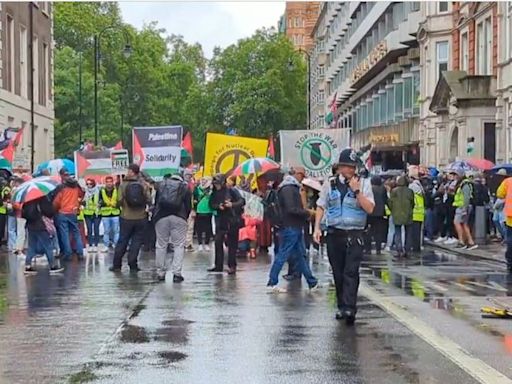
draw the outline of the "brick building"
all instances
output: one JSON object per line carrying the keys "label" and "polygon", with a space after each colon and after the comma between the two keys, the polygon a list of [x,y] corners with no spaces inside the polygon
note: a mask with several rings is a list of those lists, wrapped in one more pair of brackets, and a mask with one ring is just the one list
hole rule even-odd
{"label": "brick building", "polygon": [[311,34],[316,23],[320,10],[320,2],[286,2],[285,14],[280,23],[280,31],[284,31],[293,43],[296,49],[301,49],[309,52],[312,48],[314,44],[312,39]]}
{"label": "brick building", "polygon": [[[15,165],[24,168],[30,168],[32,147],[34,151],[34,164],[53,158],[54,151],[53,123],[54,119],[53,90],[53,57],[52,6],[51,2],[0,2],[0,136],[8,128],[24,128],[24,134],[21,146],[16,149]],[[34,97],[34,104],[32,109],[31,97],[32,93]],[[34,147],[32,142],[32,128],[34,138]],[[31,72],[33,72],[33,83],[31,79]],[[33,129],[31,123],[33,117]]]}

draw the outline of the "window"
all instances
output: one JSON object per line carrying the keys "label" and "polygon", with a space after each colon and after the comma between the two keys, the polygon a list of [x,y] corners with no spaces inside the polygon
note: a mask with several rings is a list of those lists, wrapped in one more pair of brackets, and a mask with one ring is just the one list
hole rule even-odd
{"label": "window", "polygon": [[43,42],[43,63],[41,71],[44,75],[42,79],[42,97],[41,101],[42,101],[41,105],[46,105],[46,101],[50,98],[50,89],[49,85],[50,79],[49,69],[50,63],[48,44]]}
{"label": "window", "polygon": [[297,28],[299,27],[300,18],[296,17],[294,19],[294,27]]}
{"label": "window", "polygon": [[395,120],[399,120],[402,118],[403,108],[403,84],[404,83],[400,82],[396,84],[395,85],[394,89],[395,106]]}
{"label": "window", "polygon": [[413,78],[411,77],[406,77],[404,80],[404,113],[408,115],[412,114],[413,100]]}
{"label": "window", "polygon": [[379,119],[380,107],[380,103],[379,99],[380,99],[378,95],[375,95],[373,98],[373,124],[376,125],[378,124]]}
{"label": "window", "polygon": [[373,101],[371,101],[367,104],[368,106],[368,124],[370,127],[374,125],[374,121],[373,106]]}
{"label": "window", "polygon": [[491,17],[487,17],[484,21],[477,23],[476,47],[477,61],[477,75],[491,75],[492,73],[491,62],[492,64],[492,26]]}
{"label": "window", "polygon": [[288,21],[288,27],[291,28],[293,27],[292,18],[289,18]]}
{"label": "window", "polygon": [[440,79],[439,78],[442,73],[443,72],[448,70],[449,50],[447,41],[443,41],[441,42],[437,42],[436,46],[437,60],[437,79]]}
{"label": "window", "polygon": [[28,71],[27,52],[28,44],[27,35],[27,31],[25,27],[20,25],[20,42],[19,47],[20,47],[19,51],[20,73],[20,96],[26,99],[28,92]]}
{"label": "window", "polygon": [[505,50],[506,54],[505,59],[512,59],[512,1],[508,1],[507,8],[506,30],[506,34],[505,35],[508,40],[508,45],[506,40],[505,43],[507,44]]}
{"label": "window", "polygon": [[441,13],[445,13],[449,11],[449,3],[444,1],[440,1],[439,3],[438,1],[438,12]]}
{"label": "window", "polygon": [[4,88],[9,91],[14,92],[14,83],[15,79],[14,74],[14,56],[15,52],[14,45],[14,22],[13,18],[9,15],[7,15],[6,38],[5,47],[7,60],[4,63],[6,76],[4,77],[5,81]]}
{"label": "window", "polygon": [[387,91],[387,101],[388,99],[387,108],[387,122],[391,122],[390,123],[394,121],[394,101],[393,88],[389,88]]}
{"label": "window", "polygon": [[420,103],[421,85],[420,72],[418,71],[414,71],[413,74],[413,115],[419,115],[420,113]]}
{"label": "window", "polygon": [[33,36],[33,77],[34,81],[33,88],[34,101],[38,101],[39,99],[39,49],[38,38],[37,36]]}
{"label": "window", "polygon": [[460,69],[463,71],[468,71],[469,65],[468,38],[468,34],[469,33],[465,32],[461,35],[460,52]]}

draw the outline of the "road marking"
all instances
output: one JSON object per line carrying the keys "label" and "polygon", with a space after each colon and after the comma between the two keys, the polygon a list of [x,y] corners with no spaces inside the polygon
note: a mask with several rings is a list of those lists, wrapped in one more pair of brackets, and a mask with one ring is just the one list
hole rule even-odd
{"label": "road marking", "polygon": [[359,292],[368,299],[383,309],[390,314],[398,321],[441,353],[478,381],[485,384],[512,384],[512,380],[478,358],[474,357],[459,345],[451,340],[441,335],[435,330],[402,307],[396,304],[390,299],[380,294],[364,282],[361,282]]}

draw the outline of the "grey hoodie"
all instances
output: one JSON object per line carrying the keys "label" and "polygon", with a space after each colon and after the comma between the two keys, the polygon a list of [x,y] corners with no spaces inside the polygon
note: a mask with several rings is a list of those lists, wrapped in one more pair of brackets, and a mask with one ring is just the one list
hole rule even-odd
{"label": "grey hoodie", "polygon": [[279,204],[282,212],[283,227],[287,227],[302,228],[309,217],[308,211],[304,209],[300,194],[300,189],[301,185],[292,175],[287,175],[279,186],[278,191]]}

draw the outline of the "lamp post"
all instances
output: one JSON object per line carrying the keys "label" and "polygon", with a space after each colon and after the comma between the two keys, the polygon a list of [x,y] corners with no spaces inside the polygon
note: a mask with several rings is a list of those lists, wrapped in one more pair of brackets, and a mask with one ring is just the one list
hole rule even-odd
{"label": "lamp post", "polygon": [[[119,28],[118,26],[108,26],[102,30],[94,36],[94,128],[95,146],[99,145],[98,144],[98,75],[100,68],[100,41],[103,34],[108,30]],[[125,45],[123,50],[123,54],[125,58],[129,58],[131,56],[132,50],[130,43],[130,39],[128,34],[126,30],[122,29],[124,33],[125,37]]]}
{"label": "lamp post", "polygon": [[[300,48],[296,50],[303,54],[307,57],[307,78],[308,82],[307,91],[307,126],[306,124],[308,131],[311,127],[310,121],[311,119],[311,101],[310,97],[311,87],[311,78],[310,74],[311,58],[310,54],[305,50],[301,48]],[[293,69],[293,63],[291,59],[289,59],[288,67],[289,71]]]}

